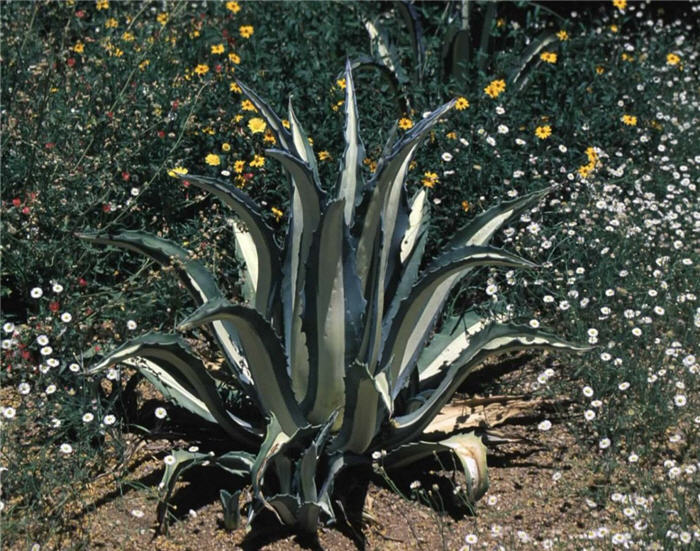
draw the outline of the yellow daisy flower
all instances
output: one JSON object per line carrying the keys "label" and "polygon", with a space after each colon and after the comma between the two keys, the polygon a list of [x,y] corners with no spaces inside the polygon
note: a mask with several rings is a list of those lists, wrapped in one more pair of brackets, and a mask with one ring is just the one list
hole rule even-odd
{"label": "yellow daisy flower", "polygon": [[257,110],[253,103],[250,100],[246,99],[241,102],[241,106],[242,110],[246,111],[250,111],[257,112]]}
{"label": "yellow daisy flower", "polygon": [[176,177],[187,174],[189,170],[181,166],[177,166],[172,169],[168,171],[168,175],[172,177]]}
{"label": "yellow daisy flower", "polygon": [[535,135],[541,140],[547,139],[552,133],[551,126],[549,125],[545,125],[543,126],[538,126],[535,130]]}
{"label": "yellow daisy flower", "polygon": [[265,159],[262,155],[255,154],[253,160],[248,163],[252,167],[259,168],[263,167],[265,163]]}
{"label": "yellow daisy flower", "polygon": [[209,153],[205,158],[205,163],[211,166],[219,166],[220,164],[220,158],[217,154]]}
{"label": "yellow daisy flower", "polygon": [[398,127],[402,130],[407,130],[413,127],[413,123],[410,119],[403,117],[405,118],[401,118],[398,122]]}
{"label": "yellow daisy flower", "polygon": [[264,132],[267,126],[264,120],[255,116],[248,121],[248,127],[252,133],[260,133]]}
{"label": "yellow daisy flower", "polygon": [[460,111],[469,108],[470,105],[468,100],[467,99],[463,97],[458,97],[455,103],[455,108]]}
{"label": "yellow daisy flower", "polygon": [[440,181],[437,174],[433,172],[424,172],[422,183],[425,187],[432,188]]}
{"label": "yellow daisy flower", "polygon": [[666,59],[667,64],[672,65],[674,66],[679,64],[681,60],[680,56],[674,53],[671,53],[667,54]]}

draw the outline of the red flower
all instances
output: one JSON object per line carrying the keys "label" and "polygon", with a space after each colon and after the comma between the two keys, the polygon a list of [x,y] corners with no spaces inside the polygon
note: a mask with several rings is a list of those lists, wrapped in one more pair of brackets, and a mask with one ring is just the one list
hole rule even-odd
{"label": "red flower", "polygon": [[12,201],[13,206],[18,207],[21,205],[21,200],[18,198],[14,198]]}
{"label": "red flower", "polygon": [[183,185],[186,189],[187,188],[190,186],[190,182],[186,180],[183,180]]}
{"label": "red flower", "polygon": [[27,206],[25,206],[22,210],[21,212],[26,215],[28,215],[30,212],[30,208]]}
{"label": "red flower", "polygon": [[253,173],[249,172],[247,173],[245,173],[244,176],[246,180],[250,180],[253,179],[254,176]]}
{"label": "red flower", "polygon": [[109,204],[104,204],[102,207],[103,212],[108,213],[111,211],[111,205]]}
{"label": "red flower", "polygon": [[23,350],[21,353],[21,355],[22,359],[27,360],[29,360],[31,356],[30,352],[27,350]]}
{"label": "red flower", "polygon": [[83,10],[77,10],[75,13],[76,17],[80,18],[84,17],[85,13]]}
{"label": "red flower", "polygon": [[73,57],[71,57],[67,59],[67,62],[66,62],[69,67],[73,67],[75,65],[76,61]]}
{"label": "red flower", "polygon": [[173,110],[177,110],[179,106],[179,101],[177,100],[173,100],[171,104]]}
{"label": "red flower", "polygon": [[125,171],[124,170],[121,174],[122,179],[125,181],[129,181],[130,177],[130,176],[129,172]]}
{"label": "red flower", "polygon": [[163,130],[159,130],[157,133],[158,137],[162,139],[163,138],[164,138],[166,134],[165,133]]}
{"label": "red flower", "polygon": [[87,286],[87,282],[84,278],[80,277],[78,281],[79,286],[83,287]]}
{"label": "red flower", "polygon": [[59,310],[60,306],[58,302],[56,301],[52,301],[49,305],[49,307],[50,311],[55,312],[56,312]]}

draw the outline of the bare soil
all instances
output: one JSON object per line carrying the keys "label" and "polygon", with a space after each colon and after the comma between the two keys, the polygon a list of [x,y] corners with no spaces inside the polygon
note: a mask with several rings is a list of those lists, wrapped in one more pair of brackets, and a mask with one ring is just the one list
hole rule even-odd
{"label": "bare soil", "polygon": [[[41,548],[142,551],[212,551],[236,549],[292,550],[303,549],[345,550],[408,550],[513,549],[528,549],[544,544],[545,548],[578,550],[597,543],[607,549],[611,538],[592,538],[591,533],[603,525],[611,533],[629,531],[629,525],[609,503],[585,502],[590,489],[605,487],[612,483],[591,468],[599,459],[580,446],[568,428],[579,421],[568,412],[546,414],[555,422],[550,431],[538,431],[536,421],[544,416],[543,410],[534,417],[514,420],[519,426],[500,427],[524,437],[522,442],[502,445],[489,450],[490,490],[472,512],[455,495],[454,486],[464,482],[461,474],[442,470],[433,462],[419,463],[389,483],[378,475],[350,471],[336,482],[336,495],[352,518],[343,518],[343,511],[336,526],[320,529],[316,538],[304,538],[281,526],[273,515],[261,515],[251,527],[247,525],[245,506],[240,529],[225,531],[218,489],[238,484],[235,479],[216,469],[192,469],[180,480],[173,498],[174,512],[167,535],[156,534],[157,487],[163,472],[163,458],[174,446],[167,440],[142,440],[127,434],[132,447],[128,463],[122,466],[120,479],[106,465],[103,473],[88,489],[85,509],[70,512],[72,531],[59,536],[60,542],[45,542]],[[542,366],[529,361],[525,368],[519,360],[517,373],[507,363],[503,369],[508,386],[523,389],[523,371],[529,372],[528,379]],[[242,507],[251,497],[245,487],[240,500]],[[479,541],[469,546],[464,538],[473,533]],[[413,492],[409,485],[418,479],[421,489]],[[145,397],[153,409],[152,391]],[[390,490],[392,483],[404,496]],[[75,543],[89,538],[87,546]],[[618,481],[624,474],[614,476]]]}
{"label": "bare soil", "polygon": [[[423,496],[431,495],[432,507],[423,501],[405,499],[392,492],[380,478],[375,478],[364,491],[352,478],[339,481],[337,494],[351,500],[364,499],[363,518],[320,530],[317,539],[304,539],[280,527],[273,515],[261,517],[250,531],[244,517],[238,530],[229,532],[223,529],[221,507],[217,495],[220,481],[217,473],[204,469],[194,478],[182,482],[176,498],[178,520],[172,522],[167,535],[156,535],[156,499],[152,490],[122,487],[123,495],[99,500],[100,504],[81,523],[91,535],[90,549],[176,551],[212,551],[236,549],[290,550],[305,549],[346,550],[364,549],[383,550],[461,550],[468,534],[476,534],[480,541],[471,548],[493,548],[500,543],[506,549],[531,549],[534,543],[550,539],[554,549],[582,549],[585,532],[604,526],[613,531],[618,524],[612,512],[592,509],[582,497],[587,487],[601,483],[585,467],[587,458],[563,425],[556,425],[550,432],[535,434],[536,429],[529,429],[531,438],[545,444],[515,444],[500,448],[490,456],[490,490],[472,514],[466,507],[456,507],[450,473],[430,471],[431,465],[423,465],[424,471],[413,470],[410,477],[395,483],[408,494],[411,477],[420,479],[424,489]],[[133,459],[133,479],[155,486],[160,479],[165,442],[154,442],[137,452]],[[113,491],[105,481],[101,485]]]}

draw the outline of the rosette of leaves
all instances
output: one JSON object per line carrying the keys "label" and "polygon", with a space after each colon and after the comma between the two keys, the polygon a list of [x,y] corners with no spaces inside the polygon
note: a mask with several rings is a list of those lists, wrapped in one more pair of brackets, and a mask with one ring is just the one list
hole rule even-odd
{"label": "rosette of leaves", "polygon": [[[263,509],[273,510],[281,522],[311,531],[335,519],[333,489],[336,476],[348,466],[371,463],[372,455],[381,455],[385,469],[401,468],[419,459],[437,454],[454,454],[464,469],[467,498],[473,503],[487,491],[486,447],[474,432],[437,433],[426,430],[463,381],[488,356],[521,349],[583,350],[553,335],[533,328],[483,319],[468,311],[455,331],[453,320],[442,324],[447,330],[435,333],[442,307],[455,284],[483,265],[531,269],[534,263],[488,244],[495,232],[507,221],[536,204],[546,191],[501,204],[480,214],[455,235],[442,254],[422,265],[428,225],[427,189],[422,189],[409,202],[405,185],[408,167],[420,142],[453,106],[454,100],[436,109],[390,147],[367,182],[361,169],[364,157],[350,63],[346,64],[345,147],[335,188],[327,192],[320,183],[313,150],[289,103],[289,130],[270,107],[242,83],[238,83],[274,131],[279,148],[267,150],[267,155],[281,163],[290,176],[291,203],[285,241],[279,244],[252,199],[229,182],[191,174],[180,177],[219,198],[241,221],[234,235],[236,252],[242,260],[245,302],[234,304],[226,300],[213,277],[201,263],[172,241],[139,231],[80,234],[83,239],[133,250],[169,267],[200,306],[177,327],[180,332],[206,327],[223,354],[226,376],[208,369],[180,335],[151,333],[125,343],[92,368],[93,374],[120,362],[138,369],[167,399],[199,416],[204,423],[217,423],[228,435],[231,450],[223,455],[177,450],[166,468],[162,485],[161,521],[176,480],[187,469],[206,463],[248,477],[252,488],[249,522]],[[249,396],[251,407],[233,410],[223,396],[232,386]]]}

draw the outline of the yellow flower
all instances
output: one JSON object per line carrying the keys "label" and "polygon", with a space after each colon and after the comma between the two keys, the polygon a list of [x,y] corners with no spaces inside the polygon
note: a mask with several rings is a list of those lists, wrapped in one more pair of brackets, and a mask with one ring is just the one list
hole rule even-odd
{"label": "yellow flower", "polygon": [[110,56],[111,55],[115,57],[120,57],[122,56],[124,52],[119,48],[114,48],[114,50],[110,52]]}
{"label": "yellow flower", "polygon": [[239,3],[236,1],[230,1],[226,2],[226,9],[234,13],[238,13],[241,9]]}
{"label": "yellow flower", "polygon": [[150,61],[147,59],[146,59],[139,63],[139,67],[141,70],[145,70],[148,65],[150,65]]}
{"label": "yellow flower", "polygon": [[282,119],[282,124],[286,129],[290,129],[290,122],[286,119]]}
{"label": "yellow flower", "polygon": [[105,10],[109,8],[109,1],[107,0],[97,0],[96,3],[96,9],[99,10]]}
{"label": "yellow flower", "polygon": [[601,74],[603,74],[605,70],[604,69],[603,67],[599,65],[599,66],[596,67],[596,73],[600,75]]}
{"label": "yellow flower", "polygon": [[462,201],[461,205],[464,212],[468,212],[470,208],[470,205],[468,201],[464,200],[465,201]]}
{"label": "yellow flower", "polygon": [[272,213],[275,218],[278,223],[283,216],[283,211],[275,207],[271,208]]}
{"label": "yellow flower", "polygon": [[346,82],[345,78],[341,78],[343,79],[338,79],[336,82],[339,87],[339,88],[344,89],[346,88]]}
{"label": "yellow flower", "polygon": [[463,97],[459,97],[456,101],[455,106],[456,109],[460,111],[469,108],[470,105],[468,100],[467,99]]}
{"label": "yellow flower", "polygon": [[672,65],[678,65],[680,63],[681,59],[677,54],[673,53],[669,53],[668,55],[667,53],[666,60],[667,64]]}
{"label": "yellow flower", "polygon": [[243,115],[242,114],[238,114],[234,116],[233,121],[234,123],[238,123],[239,122],[243,119]]}
{"label": "yellow flower", "polygon": [[245,161],[241,160],[236,160],[234,164],[234,171],[238,174],[242,173],[245,167]]}
{"label": "yellow flower", "polygon": [[216,45],[212,45],[211,48],[211,53],[214,54],[222,54],[224,51],[224,45],[222,44],[218,44]]}
{"label": "yellow flower", "polygon": [[535,130],[535,135],[541,140],[547,139],[552,133],[551,126],[549,125],[545,125],[543,126],[538,126]]}
{"label": "yellow flower", "polygon": [[413,127],[413,123],[410,119],[403,117],[405,118],[401,118],[398,122],[398,127],[402,130],[407,130]]}
{"label": "yellow flower", "polygon": [[599,163],[599,157],[597,152],[595,148],[593,147],[588,147],[585,151],[586,154],[588,158],[590,164],[594,166]]}
{"label": "yellow flower", "polygon": [[614,24],[610,25],[610,30],[611,32],[616,33],[618,32],[618,26]]}
{"label": "yellow flower", "polygon": [[540,59],[548,63],[555,64],[557,61],[557,54],[553,52],[544,52],[540,54]]}
{"label": "yellow flower", "polygon": [[621,120],[625,125],[632,126],[636,126],[637,124],[637,117],[632,115],[628,115],[626,114],[622,116]]}
{"label": "yellow flower", "polygon": [[369,168],[370,172],[374,173],[376,169],[378,163],[370,158],[366,158],[363,160],[363,164],[364,164]]}
{"label": "yellow flower", "polygon": [[322,151],[318,152],[318,157],[320,161],[323,161],[331,159],[331,156],[329,152],[324,150],[325,151]]}
{"label": "yellow flower", "polygon": [[446,134],[446,138],[453,140],[455,140],[457,139],[457,135],[455,131],[451,131]]}
{"label": "yellow flower", "polygon": [[80,41],[78,41],[73,47],[73,51],[75,51],[77,53],[83,53],[84,51],[84,44]]}
{"label": "yellow flower", "polygon": [[506,84],[504,80],[499,79],[497,80],[493,80],[484,90],[485,93],[492,98],[495,98],[503,92],[504,92],[506,88]]}
{"label": "yellow flower", "polygon": [[262,155],[255,154],[253,160],[248,163],[252,167],[259,168],[263,167],[265,163],[265,159]]}
{"label": "yellow flower", "polygon": [[433,172],[424,172],[422,183],[425,187],[432,188],[440,181],[437,174]]}
{"label": "yellow flower", "polygon": [[627,4],[627,0],[612,0],[612,2],[614,6],[615,7],[621,11],[622,11],[626,8]]}
{"label": "yellow flower", "polygon": [[632,62],[634,61],[634,56],[631,56],[626,53],[622,53],[621,57],[623,61]]}
{"label": "yellow flower", "polygon": [[118,26],[118,22],[117,19],[113,18],[110,18],[106,20],[105,24],[105,28],[115,28]]}
{"label": "yellow flower", "polygon": [[257,112],[257,110],[253,103],[249,100],[246,99],[242,101],[241,106],[242,110],[246,111],[250,111]]}
{"label": "yellow flower", "polygon": [[263,139],[264,141],[265,142],[274,144],[275,142],[276,144],[276,139],[274,135],[270,130],[269,128],[268,128]]}
{"label": "yellow flower", "polygon": [[214,166],[219,166],[220,164],[220,158],[217,154],[210,153],[205,157],[205,161],[207,165]]}
{"label": "yellow flower", "polygon": [[252,118],[248,121],[248,127],[252,133],[260,133],[264,132],[267,126],[264,120],[260,118],[256,117]]}
{"label": "yellow flower", "polygon": [[231,82],[229,88],[231,92],[238,93],[242,93],[242,91],[239,85],[235,82]]}
{"label": "yellow flower", "polygon": [[163,26],[167,23],[169,17],[167,13],[164,12],[159,14],[156,18],[159,23]]}
{"label": "yellow flower", "polygon": [[240,56],[233,52],[230,52],[228,55],[228,60],[235,64],[240,64],[241,59]]}
{"label": "yellow flower", "polygon": [[586,178],[590,175],[594,168],[593,164],[588,163],[590,164],[580,166],[578,169],[578,172],[581,177],[585,179]]}
{"label": "yellow flower", "polygon": [[227,143],[223,143],[221,147],[222,151],[227,152],[228,152],[232,149],[231,148],[230,144],[226,142]]}
{"label": "yellow flower", "polygon": [[250,25],[244,25],[239,27],[239,31],[240,35],[244,38],[248,38],[252,35],[254,31],[254,27]]}
{"label": "yellow flower", "polygon": [[188,169],[185,168],[181,166],[178,166],[168,171],[168,175],[172,177],[177,177],[181,175],[184,175],[188,173]]}
{"label": "yellow flower", "polygon": [[500,28],[504,27],[506,23],[506,20],[503,18],[498,18],[496,24],[497,22],[497,27]]}
{"label": "yellow flower", "polygon": [[207,73],[209,69],[208,65],[204,64],[199,64],[195,67],[194,72],[199,75],[203,75]]}
{"label": "yellow flower", "polygon": [[562,29],[557,33],[557,37],[558,37],[560,41],[565,41],[569,39],[569,35],[567,31]]}

